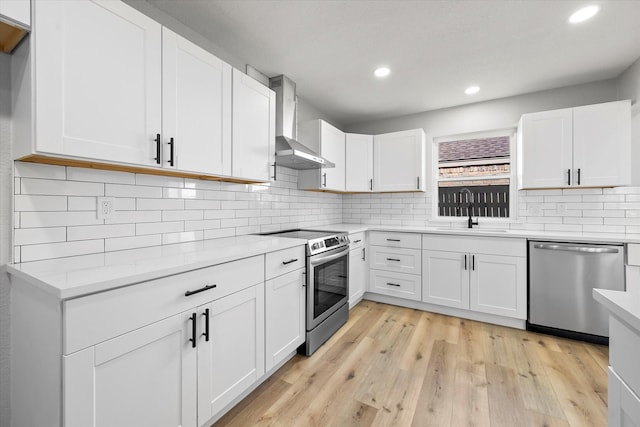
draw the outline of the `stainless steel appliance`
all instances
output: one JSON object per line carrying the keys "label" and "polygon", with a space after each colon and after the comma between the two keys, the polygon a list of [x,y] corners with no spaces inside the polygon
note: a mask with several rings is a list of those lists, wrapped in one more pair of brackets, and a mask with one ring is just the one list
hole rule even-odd
{"label": "stainless steel appliance", "polygon": [[592,288],[625,290],[624,269],[624,245],[614,245],[547,242],[543,241],[529,241],[529,313],[526,329],[595,342],[608,343],[608,312],[592,298]]}
{"label": "stainless steel appliance", "polygon": [[311,355],[348,320],[349,270],[349,241],[347,233],[337,233],[322,231],[298,230],[271,233],[269,234],[285,237],[307,239],[306,252],[306,341],[302,349],[306,355]]}

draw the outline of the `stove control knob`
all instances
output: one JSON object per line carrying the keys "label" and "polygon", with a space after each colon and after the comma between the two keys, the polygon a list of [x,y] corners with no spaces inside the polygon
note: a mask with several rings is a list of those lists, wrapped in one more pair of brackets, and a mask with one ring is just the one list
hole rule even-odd
{"label": "stove control knob", "polygon": [[320,249],[318,248],[320,247],[319,243],[314,243],[311,245],[311,249],[314,250]]}

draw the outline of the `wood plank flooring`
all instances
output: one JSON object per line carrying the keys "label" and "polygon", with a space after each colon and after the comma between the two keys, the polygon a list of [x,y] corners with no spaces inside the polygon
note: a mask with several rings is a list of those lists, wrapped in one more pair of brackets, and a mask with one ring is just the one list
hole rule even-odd
{"label": "wood plank flooring", "polygon": [[514,329],[367,301],[363,301],[350,311],[350,321],[311,357],[296,356],[214,425],[217,427],[230,426],[456,426],[606,426],[608,348]]}

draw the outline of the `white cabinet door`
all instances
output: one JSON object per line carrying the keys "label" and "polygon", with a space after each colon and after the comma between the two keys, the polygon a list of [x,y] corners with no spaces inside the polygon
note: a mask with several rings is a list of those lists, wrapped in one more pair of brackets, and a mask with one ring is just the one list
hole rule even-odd
{"label": "white cabinet door", "polygon": [[190,312],[173,316],[94,346],[63,357],[64,377],[64,426],[71,427],[108,426],[165,427],[196,427],[196,350],[189,341],[192,333]]}
{"label": "white cabinet door", "polygon": [[[31,26],[30,7],[30,0],[0,0],[0,15],[27,27]],[[0,21],[2,21],[1,17]]]}
{"label": "white cabinet door", "polygon": [[573,183],[572,170],[572,151],[573,131],[572,108],[556,110],[522,115],[520,147],[518,151],[521,179],[519,183],[519,188],[550,188],[567,187]]}
{"label": "white cabinet door", "polygon": [[37,20],[34,30],[36,59],[35,69],[36,79],[36,151],[61,155],[144,165],[156,165],[156,135],[161,132],[161,25],[122,2],[108,1],[39,1],[34,3]]}
{"label": "white cabinet door", "polygon": [[515,257],[479,254],[471,254],[470,301],[469,308],[474,311],[522,319],[526,319],[527,315],[526,298],[526,257]]}
{"label": "white cabinet door", "polygon": [[162,132],[163,151],[162,166],[186,171],[220,175],[231,175],[231,79],[232,67],[184,38],[163,27],[163,57],[163,88],[162,95],[163,119]]}
{"label": "white cabinet door", "polygon": [[374,191],[384,192],[405,191],[425,191],[425,138],[423,129],[410,130],[374,136],[374,181],[373,185]]}
{"label": "white cabinet door", "polygon": [[470,259],[469,255],[464,253],[450,252],[427,250],[423,250],[422,299],[423,302],[465,309],[469,309],[469,285]]}
{"label": "white cabinet door", "polygon": [[327,159],[335,164],[334,168],[321,169],[322,174],[321,181],[321,188],[339,191],[345,191],[345,134],[338,129],[326,122],[321,121],[320,128],[320,154]]}
{"label": "white cabinet door", "polygon": [[630,139],[631,117],[629,100],[578,107],[573,109],[573,115],[574,185],[591,187],[606,186],[619,186],[630,185]]}
{"label": "white cabinet door", "polygon": [[274,91],[234,68],[233,73],[232,159],[232,176],[240,178],[266,182],[270,180],[275,159],[275,93]]}
{"label": "white cabinet door", "polygon": [[[205,333],[208,319],[209,339],[198,341],[198,398],[198,425],[201,425],[225,407],[261,377],[265,373],[264,320],[264,285],[260,284],[235,293],[215,301],[201,308],[199,317],[204,323]],[[209,308],[209,317],[205,315]]]}
{"label": "white cabinet door", "polygon": [[361,300],[367,287],[367,274],[366,247],[361,247],[350,251],[349,268],[349,306],[351,308]]}
{"label": "white cabinet door", "polygon": [[611,366],[608,369],[608,426],[613,427],[640,427],[640,399],[624,382],[617,374]]}
{"label": "white cabinet door", "polygon": [[355,134],[347,133],[345,141],[345,189],[349,192],[368,192],[373,190],[373,136],[369,135]]}
{"label": "white cabinet door", "polygon": [[266,364],[265,371],[269,371],[305,341],[305,269],[300,269],[269,280],[265,284],[266,317],[265,328]]}

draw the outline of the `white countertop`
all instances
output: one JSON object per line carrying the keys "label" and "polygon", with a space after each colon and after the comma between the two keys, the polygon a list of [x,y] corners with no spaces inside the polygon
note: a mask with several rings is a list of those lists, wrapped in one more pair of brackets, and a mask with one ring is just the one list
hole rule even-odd
{"label": "white countertop", "polygon": [[28,282],[61,299],[68,299],[184,272],[305,244],[306,240],[269,236],[246,235],[187,243],[88,255],[33,262],[7,265],[7,272]]}
{"label": "white countertop", "polygon": [[640,292],[629,292],[601,289],[593,289],[593,298],[607,308],[611,314],[619,318],[640,333]]}
{"label": "white countertop", "polygon": [[343,232],[352,233],[366,231],[380,231],[421,233],[451,235],[456,235],[515,238],[523,238],[537,240],[544,240],[578,242],[611,243],[640,243],[640,235],[633,235],[609,233],[589,233],[538,231],[530,230],[502,229],[498,229],[475,227],[471,229],[459,227],[455,228],[440,226],[430,226],[426,227],[414,226],[390,226],[355,224],[347,224],[342,223],[322,226],[309,227],[315,230]]}

